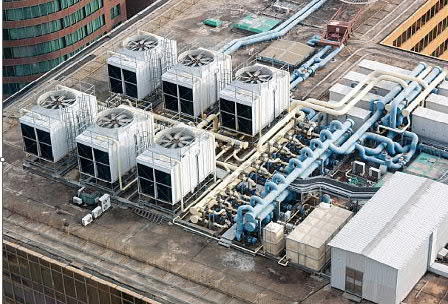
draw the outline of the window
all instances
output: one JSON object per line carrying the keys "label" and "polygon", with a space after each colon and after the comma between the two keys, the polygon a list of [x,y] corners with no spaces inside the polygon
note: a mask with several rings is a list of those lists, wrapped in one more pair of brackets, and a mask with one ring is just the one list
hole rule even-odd
{"label": "window", "polygon": [[110,9],[110,13],[111,19],[113,19],[118,16],[120,15],[120,4],[117,4],[117,5],[113,7]]}
{"label": "window", "polygon": [[220,105],[221,117],[222,125],[227,128],[238,131],[245,134],[252,135],[253,132],[252,127],[252,107],[234,102],[229,100],[224,99],[220,99]]}
{"label": "window", "polygon": [[[53,40],[38,44],[16,47],[4,48],[4,53],[3,57],[6,59],[13,59],[36,56],[54,52],[62,49],[68,46],[76,43],[80,41],[97,30],[105,24],[105,18],[103,14],[101,16],[90,22],[76,31],[69,34],[61,38]],[[58,26],[62,29],[62,24]]]}
{"label": "window", "polygon": [[348,292],[358,296],[362,297],[363,272],[358,271],[348,267],[346,267],[346,271],[345,290]]}

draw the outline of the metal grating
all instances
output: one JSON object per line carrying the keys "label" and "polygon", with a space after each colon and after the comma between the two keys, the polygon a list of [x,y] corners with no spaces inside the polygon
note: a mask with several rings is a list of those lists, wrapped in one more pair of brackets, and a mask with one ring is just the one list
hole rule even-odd
{"label": "metal grating", "polygon": [[448,61],[448,0],[429,0],[414,14],[381,42],[381,44],[424,55]]}

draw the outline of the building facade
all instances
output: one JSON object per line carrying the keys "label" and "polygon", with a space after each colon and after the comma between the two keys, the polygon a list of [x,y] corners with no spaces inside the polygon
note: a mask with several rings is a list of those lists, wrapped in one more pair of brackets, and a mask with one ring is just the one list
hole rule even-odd
{"label": "building facade", "polygon": [[13,94],[30,82],[36,79],[99,38],[113,28],[126,20],[126,0],[3,0],[3,97]]}

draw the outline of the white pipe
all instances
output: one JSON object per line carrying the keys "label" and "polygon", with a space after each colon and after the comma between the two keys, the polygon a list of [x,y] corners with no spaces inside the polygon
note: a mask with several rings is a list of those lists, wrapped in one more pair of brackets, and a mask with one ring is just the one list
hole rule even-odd
{"label": "white pipe", "polygon": [[298,103],[297,101],[293,101],[292,103],[292,107],[293,107],[287,115],[283,118],[272,128],[260,138],[258,143],[257,146],[257,151],[259,152],[263,152],[263,147],[264,143],[277,133],[279,130],[289,123],[290,124],[289,128],[284,128],[289,130],[293,125],[294,123],[295,122],[290,120],[295,117],[298,114],[297,120],[303,121],[305,117],[305,113],[301,111]]}
{"label": "white pipe", "polygon": [[[331,109],[339,108],[343,106],[361,90],[364,85],[368,85],[372,89],[380,80],[388,80],[392,81],[397,82],[404,87],[406,87],[409,85],[403,80],[415,81],[421,84],[426,87],[427,85],[422,79],[404,74],[385,71],[380,70],[376,70],[368,75],[366,79],[361,82],[347,94],[344,98],[339,101],[335,103],[330,103],[327,101],[322,101],[317,99],[309,98],[305,102],[324,106],[327,108],[333,108]],[[370,89],[360,97],[360,99],[366,95]],[[428,70],[428,74],[431,70],[429,66],[426,70]],[[389,78],[384,76],[391,76]],[[373,80],[373,86],[372,82]]]}
{"label": "white pipe", "polygon": [[319,111],[336,116],[344,115],[362,99],[377,83],[383,80],[387,80],[396,82],[403,86],[403,87],[407,87],[408,85],[405,81],[394,76],[384,75],[376,78],[371,82],[354,98],[341,109],[337,110],[332,109],[334,108],[332,103],[322,101],[314,99],[308,99],[305,101],[301,101],[300,104],[305,107],[311,108],[315,110]]}
{"label": "white pipe", "polygon": [[410,115],[414,110],[415,108],[425,101],[426,97],[442,82],[443,82],[447,74],[447,72],[441,72],[437,77],[430,85],[426,87],[424,91],[412,101],[412,103],[407,106],[402,112],[404,116],[410,119]]}
{"label": "white pipe", "polygon": [[[432,67],[429,66],[417,76],[418,79],[422,79],[422,80],[432,71]],[[390,112],[392,107],[392,103],[389,103],[385,105],[385,110],[388,112]]]}

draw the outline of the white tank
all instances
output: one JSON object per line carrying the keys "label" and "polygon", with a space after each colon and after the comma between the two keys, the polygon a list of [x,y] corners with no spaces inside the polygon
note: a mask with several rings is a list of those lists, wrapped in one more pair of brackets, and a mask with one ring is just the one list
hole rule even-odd
{"label": "white tank", "polygon": [[173,111],[177,113],[181,113],[196,117],[215,104],[218,98],[218,92],[222,87],[230,82],[232,73],[232,66],[231,57],[228,55],[199,48],[200,49],[186,51],[179,56],[178,63],[162,75],[163,87],[162,85],[164,104],[166,109]]}
{"label": "white tank", "polygon": [[76,138],[80,173],[87,176],[112,184],[132,169],[135,168],[138,149],[153,142],[154,124],[152,115],[148,112],[142,111],[129,106],[121,105],[119,107],[105,110],[99,113],[96,122]]}
{"label": "white tank", "polygon": [[21,126],[22,135],[25,152],[52,162],[57,162],[66,156],[67,154],[75,149],[75,137],[94,121],[97,114],[97,104],[96,97],[79,91],[62,86],[57,86],[55,90],[45,93],[38,97],[37,104],[32,107],[30,111],[26,111],[19,119]]}
{"label": "white tank", "polygon": [[115,52],[107,59],[110,88],[112,92],[121,93],[134,98],[142,99],[153,92],[160,84],[162,74],[169,68],[177,62],[177,42],[141,31],[137,35],[130,37],[122,42],[122,48]]}
{"label": "white tank", "polygon": [[174,210],[177,204],[197,187],[202,182],[208,177],[215,172],[216,166],[214,134],[198,129],[181,124],[177,126],[160,131],[156,136],[155,141],[146,151],[139,155],[137,159],[139,183],[139,193],[145,196],[149,197],[165,204],[165,207]]}
{"label": "white tank", "polygon": [[284,111],[288,108],[290,100],[290,76],[288,72],[263,65],[256,64],[251,66],[240,69],[235,76],[235,80],[224,88],[219,94],[220,100],[220,111],[221,127],[251,136],[255,135],[273,121]]}

